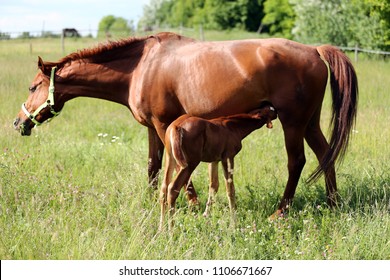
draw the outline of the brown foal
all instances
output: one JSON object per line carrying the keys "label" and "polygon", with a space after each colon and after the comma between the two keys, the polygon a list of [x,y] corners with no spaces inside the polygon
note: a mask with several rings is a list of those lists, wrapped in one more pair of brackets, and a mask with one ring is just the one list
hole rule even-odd
{"label": "brown foal", "polygon": [[[183,115],[173,122],[168,128],[165,136],[166,154],[165,172],[160,194],[161,211],[160,224],[160,229],[162,231],[166,209],[168,205],[170,219],[169,224],[170,230],[173,225],[172,217],[175,212],[175,202],[183,185],[187,184],[192,173],[200,162],[211,162],[209,196],[206,208],[204,215],[207,216],[216,193],[218,189],[218,162],[221,161],[223,167],[229,205],[233,222],[235,219],[235,212],[236,208],[235,195],[235,191],[233,181],[234,157],[242,148],[241,141],[253,131],[261,127],[266,123],[268,128],[272,128],[272,120],[277,118],[276,110],[271,106],[267,105],[259,109],[254,110],[246,114],[238,114],[226,117],[222,117],[209,120],[189,115]],[[178,171],[176,176],[172,181],[172,176],[175,169]]]}

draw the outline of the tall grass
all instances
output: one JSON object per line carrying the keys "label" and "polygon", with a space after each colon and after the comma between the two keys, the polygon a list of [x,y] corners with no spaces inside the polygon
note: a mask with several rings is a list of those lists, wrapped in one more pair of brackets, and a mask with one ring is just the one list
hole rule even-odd
{"label": "tall grass", "polygon": [[[387,142],[390,137],[389,89],[390,63],[378,60],[361,60],[355,64],[360,84],[360,94],[358,120],[351,145],[343,164],[337,170],[341,204],[333,211],[327,208],[323,179],[310,186],[304,181],[317,165],[314,154],[307,148],[307,163],[288,217],[271,223],[266,219],[277,207],[287,179],[286,157],[281,126],[276,120],[273,130],[260,129],[244,139],[243,148],[236,160],[235,180],[238,208],[238,221],[234,228],[230,223],[225,190],[222,184],[211,217],[203,219],[202,214],[207,196],[207,169],[204,163],[196,171],[193,178],[201,203],[200,209],[188,209],[184,195],[179,197],[174,234],[158,233],[159,209],[156,191],[151,190],[147,183],[147,130],[133,120],[129,111],[117,104],[93,99],[76,99],[67,103],[61,115],[52,122],[34,129],[31,137],[21,137],[12,129],[12,122],[27,96],[27,89],[36,72],[36,56],[40,55],[46,60],[56,60],[63,56],[58,40],[35,40],[30,54],[30,41],[0,41],[0,189],[0,259],[386,259],[390,259],[389,196],[390,172],[389,168],[390,148]],[[67,52],[93,45],[95,41],[67,41]],[[329,92],[324,103],[323,128],[328,125],[330,110]]]}

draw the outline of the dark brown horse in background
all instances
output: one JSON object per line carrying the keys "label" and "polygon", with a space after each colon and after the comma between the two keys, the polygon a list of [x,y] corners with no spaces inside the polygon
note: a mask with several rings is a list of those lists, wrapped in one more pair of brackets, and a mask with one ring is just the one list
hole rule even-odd
{"label": "dark brown horse in background", "polygon": [[[29,135],[34,125],[54,116],[61,110],[65,102],[79,96],[93,97],[112,101],[128,106],[137,121],[149,128],[149,177],[157,185],[155,179],[161,166],[165,131],[171,122],[185,113],[204,118],[212,118],[251,111],[265,101],[272,103],[276,109],[283,128],[288,159],[288,179],[284,194],[275,215],[281,214],[292,200],[305,162],[304,138],[319,159],[319,165],[310,178],[317,179],[321,174],[325,175],[328,204],[334,205],[337,197],[335,161],[343,156],[347,147],[356,115],[358,91],[357,77],[350,61],[339,49],[331,46],[309,46],[283,39],[267,39],[215,42],[200,42],[171,33],[161,33],[154,36],[124,40],[73,53],[54,63],[38,61],[39,72],[33,80],[28,98],[14,123],[15,128],[23,135]],[[329,64],[330,80],[333,101],[332,114],[332,129],[329,145],[321,130],[320,125],[321,109],[328,77],[328,68],[324,61]],[[52,94],[48,94],[50,80],[55,88]],[[190,199],[196,199],[195,193],[189,189]]]}

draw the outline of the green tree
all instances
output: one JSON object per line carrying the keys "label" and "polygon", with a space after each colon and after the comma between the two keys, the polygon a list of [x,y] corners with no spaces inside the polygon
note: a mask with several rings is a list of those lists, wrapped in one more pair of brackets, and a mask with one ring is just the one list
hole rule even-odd
{"label": "green tree", "polygon": [[261,24],[262,19],[264,16],[264,11],[263,13],[264,5],[264,0],[251,0],[246,2],[246,10],[247,12],[245,22],[244,20],[245,25],[245,29],[249,31],[258,31]]}
{"label": "green tree", "polygon": [[108,15],[108,16],[103,17],[99,23],[98,32],[98,37],[125,37],[130,35],[133,29],[132,24],[132,23],[121,17],[116,17],[112,15]]}
{"label": "green tree", "polygon": [[366,48],[379,48],[386,44],[385,30],[382,25],[379,14],[371,12],[373,7],[370,1],[352,0],[291,0],[294,5],[296,16],[295,26],[293,30],[294,39],[307,43],[317,44],[322,43],[329,43],[341,46],[353,46],[357,45]]}
{"label": "green tree", "polygon": [[138,23],[138,29],[146,30],[158,26],[163,23],[166,23],[173,5],[173,1],[169,0],[150,0],[149,4],[144,6],[143,11],[143,15]]}
{"label": "green tree", "polygon": [[98,29],[99,33],[102,32],[104,32],[104,35],[107,31],[108,33],[111,26],[112,26],[115,21],[116,17],[112,15],[108,15],[108,16],[103,17],[99,23]]}
{"label": "green tree", "polygon": [[365,0],[365,2],[369,5],[370,9],[369,14],[370,17],[378,18],[379,20],[380,29],[382,30],[382,34],[378,34],[383,36],[381,37],[383,38],[376,38],[379,42],[383,42],[379,44],[379,48],[384,49],[382,50],[390,51],[390,1],[388,0]]}
{"label": "green tree", "polygon": [[144,7],[144,14],[140,22],[141,26],[149,25],[154,26],[157,20],[160,24],[167,24],[173,26],[177,26],[182,25],[186,27],[193,27],[200,24],[209,29],[221,29],[240,28],[252,31],[257,31],[262,17],[262,6],[263,0],[151,0],[150,4]]}
{"label": "green tree", "polygon": [[173,4],[167,20],[172,26],[191,26],[192,24],[192,19],[194,15],[195,9],[194,2],[190,0],[176,0]]}
{"label": "green tree", "polygon": [[292,30],[294,26],[295,20],[295,13],[292,6],[288,0],[266,0],[264,3],[264,13],[265,15],[262,21],[262,26],[264,26],[268,29],[268,33],[273,36],[280,36],[291,39],[292,37]]}
{"label": "green tree", "polygon": [[211,28],[222,29],[241,28],[250,31],[256,31],[260,25],[261,19],[263,16],[262,10],[263,10],[262,0],[232,0],[228,1],[220,0],[206,0],[204,7],[208,15],[208,19],[207,23]]}

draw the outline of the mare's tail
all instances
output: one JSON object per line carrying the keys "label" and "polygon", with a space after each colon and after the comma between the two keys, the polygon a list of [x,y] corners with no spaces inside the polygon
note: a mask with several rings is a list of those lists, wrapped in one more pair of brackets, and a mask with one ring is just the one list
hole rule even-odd
{"label": "mare's tail", "polygon": [[337,48],[327,45],[317,47],[317,51],[329,66],[331,91],[333,104],[332,111],[331,125],[332,129],[330,141],[329,143],[330,147],[319,166],[310,177],[308,181],[315,181],[322,173],[326,173],[334,164],[338,157],[341,161],[345,154],[350,138],[351,132],[356,120],[358,96],[358,83],[356,74],[353,65],[347,56]]}

